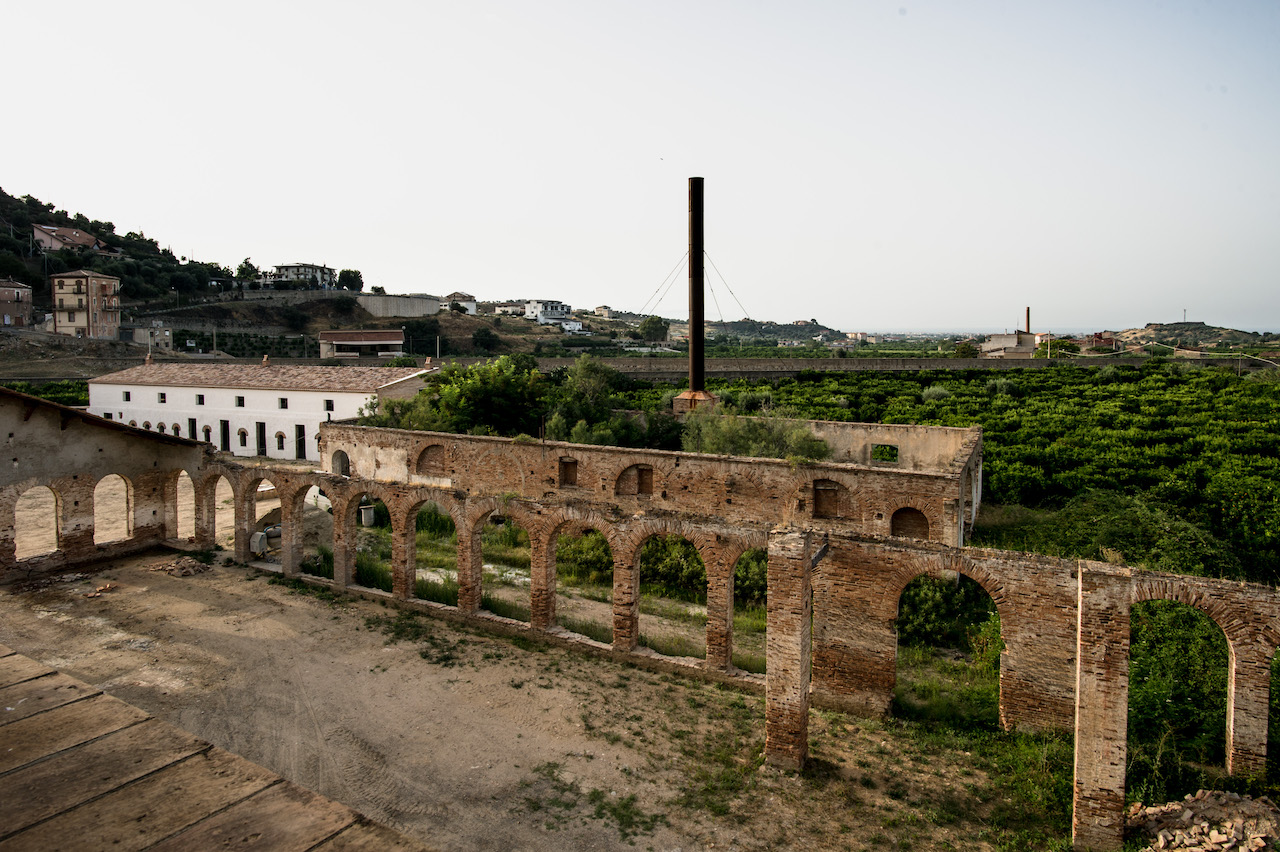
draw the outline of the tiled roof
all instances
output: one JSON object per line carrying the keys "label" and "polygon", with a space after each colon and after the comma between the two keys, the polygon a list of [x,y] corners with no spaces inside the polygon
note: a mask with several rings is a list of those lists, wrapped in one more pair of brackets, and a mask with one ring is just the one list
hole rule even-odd
{"label": "tiled roof", "polygon": [[121,280],[117,277],[97,271],[81,269],[74,271],[52,274],[50,278],[95,278],[100,279]]}
{"label": "tiled roof", "polygon": [[90,383],[107,384],[158,385],[215,388],[277,389],[372,393],[383,387],[428,371],[417,367],[298,366],[228,365],[172,363],[142,365],[91,379]]}

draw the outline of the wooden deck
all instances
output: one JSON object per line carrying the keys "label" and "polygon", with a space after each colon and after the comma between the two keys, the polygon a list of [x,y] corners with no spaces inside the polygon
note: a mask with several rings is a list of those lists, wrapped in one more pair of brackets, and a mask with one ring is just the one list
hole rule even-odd
{"label": "wooden deck", "polygon": [[192,852],[208,849],[338,852],[428,852],[430,848],[371,822],[354,810],[302,788],[245,759],[215,747],[128,704],[0,645],[0,852],[67,850],[178,850]]}

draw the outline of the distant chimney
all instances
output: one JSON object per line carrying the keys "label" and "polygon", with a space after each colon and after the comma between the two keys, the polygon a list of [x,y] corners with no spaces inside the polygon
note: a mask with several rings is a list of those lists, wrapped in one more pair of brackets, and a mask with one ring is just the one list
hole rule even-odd
{"label": "distant chimney", "polygon": [[1030,334],[1031,330],[1030,306],[1026,307],[1026,332]]}
{"label": "distant chimney", "polygon": [[261,364],[261,366],[270,366],[268,354],[264,354]]}

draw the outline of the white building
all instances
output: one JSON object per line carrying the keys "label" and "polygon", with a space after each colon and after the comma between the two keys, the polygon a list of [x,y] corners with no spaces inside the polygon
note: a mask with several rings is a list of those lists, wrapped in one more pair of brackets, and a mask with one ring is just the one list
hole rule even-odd
{"label": "white building", "polygon": [[534,319],[540,324],[558,324],[570,318],[571,309],[568,304],[547,300],[532,300],[525,303],[524,318],[529,319]]}
{"label": "white building", "polygon": [[216,449],[236,455],[319,461],[316,444],[320,422],[353,418],[369,400],[412,397],[423,387],[422,377],[431,370],[421,368],[231,365],[174,363],[146,364],[89,380],[89,412],[133,426],[211,443]]}
{"label": "white building", "polygon": [[281,265],[275,266],[275,274],[268,276],[270,281],[285,281],[300,282],[310,286],[314,285],[326,290],[336,288],[337,274],[334,269],[325,266],[299,263],[290,265]]}
{"label": "white building", "polygon": [[463,307],[468,315],[477,315],[477,303],[475,297],[469,294],[460,291],[456,291],[445,296],[442,302],[444,307],[449,308],[455,303]]}

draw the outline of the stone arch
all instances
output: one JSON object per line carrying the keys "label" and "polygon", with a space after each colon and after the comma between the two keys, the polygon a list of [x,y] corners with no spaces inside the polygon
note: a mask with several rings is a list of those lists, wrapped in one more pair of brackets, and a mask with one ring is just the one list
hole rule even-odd
{"label": "stone arch", "polygon": [[330,469],[333,474],[345,477],[351,476],[351,464],[348,454],[342,450],[335,450],[331,457]]}
{"label": "stone arch", "polygon": [[143,428],[146,430],[150,431],[152,427],[150,421],[144,421],[143,424]]}
{"label": "stone arch", "polygon": [[128,540],[134,536],[134,484],[126,477],[113,473],[103,477],[96,483],[93,494],[93,538],[96,545]]}
{"label": "stone arch", "polygon": [[[630,528],[623,542],[624,550],[615,551],[614,614],[614,646],[623,650],[633,650],[640,641],[641,556],[644,545],[651,538],[662,536],[677,536],[689,543],[697,554],[707,578],[708,587],[702,591],[710,597],[709,581],[715,561],[716,534],[699,526],[672,519],[650,519],[646,518]],[[687,648],[696,656],[706,657],[705,636],[702,647]],[[688,656],[677,643],[675,651],[654,650],[658,653],[674,653],[678,656]]]}
{"label": "stone arch", "polygon": [[447,451],[442,443],[431,443],[422,448],[418,454],[414,464],[414,472],[419,475],[430,476],[446,476]]}
{"label": "stone arch", "polygon": [[133,428],[137,428],[137,424],[136,420],[130,420],[128,425]]}
{"label": "stone arch", "polygon": [[35,485],[20,494],[14,504],[14,526],[15,558],[19,561],[55,553],[62,549],[62,532],[63,504],[62,495],[49,485]]}
{"label": "stone arch", "polygon": [[1186,578],[1171,578],[1154,575],[1135,578],[1131,603],[1156,600],[1167,600],[1188,605],[1211,619],[1227,639],[1229,648],[1239,645],[1252,643],[1257,625],[1241,618],[1241,610],[1222,599],[1205,594]]}
{"label": "stone arch", "polygon": [[1018,622],[1016,606],[1009,598],[1002,580],[984,564],[959,555],[942,554],[936,559],[929,559],[927,554],[921,554],[925,558],[894,561],[894,569],[885,578],[885,600],[891,607],[890,619],[896,618],[898,603],[907,585],[922,574],[944,579],[947,571],[964,575],[978,584],[991,598],[1001,619],[1002,634],[1008,633]]}
{"label": "stone arch", "polygon": [[[571,596],[561,588],[561,572],[557,554],[560,536],[581,536],[592,530],[600,535],[608,548],[611,562],[608,584],[611,591],[616,581],[618,548],[615,522],[595,510],[566,507],[555,512],[545,522],[545,551],[535,554],[532,569],[533,588],[532,593],[532,623],[536,628],[545,629],[558,624],[562,607],[561,596],[565,607],[583,609],[582,604],[571,602]],[[612,616],[598,632],[594,629],[600,622],[585,615],[569,628],[581,633],[596,634],[593,638],[606,642],[612,640]],[[610,591],[609,602],[614,597]]]}

